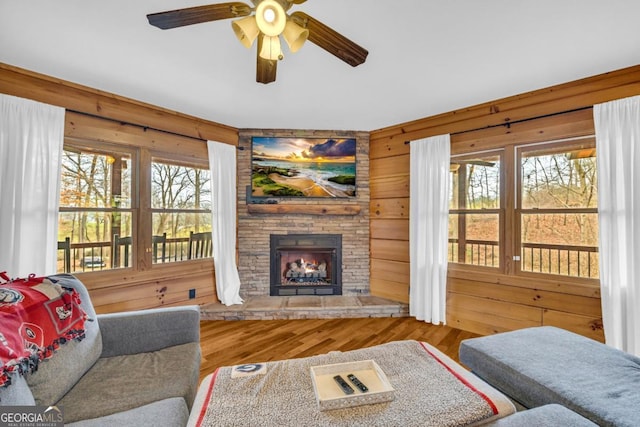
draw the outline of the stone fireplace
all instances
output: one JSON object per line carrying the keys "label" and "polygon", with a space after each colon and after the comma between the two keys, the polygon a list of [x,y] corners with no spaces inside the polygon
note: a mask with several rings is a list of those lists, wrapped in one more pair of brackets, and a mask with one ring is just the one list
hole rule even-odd
{"label": "stone fireplace", "polygon": [[271,234],[270,239],[270,296],[310,295],[342,295],[342,236],[338,234],[301,234],[285,235]]}
{"label": "stone fireplace", "polygon": [[[311,278],[300,277],[300,271],[291,271],[289,279],[298,283],[295,293],[292,287],[280,287],[278,292],[288,292],[292,295],[368,295],[370,291],[369,230],[370,207],[369,170],[369,132],[350,131],[288,130],[267,130],[252,129],[239,131],[239,145],[241,149],[237,151],[238,269],[241,283],[240,292],[241,297],[270,296],[272,292],[271,249],[271,236],[320,235],[341,235],[341,260],[326,261],[327,275],[342,272],[328,286],[318,283],[314,285],[308,284],[322,275],[321,261],[333,254],[331,249],[326,252],[287,254],[294,258],[288,262],[304,259]],[[251,136],[327,136],[337,134],[356,139],[356,198],[310,199],[275,198],[274,203],[256,203],[247,196],[247,188],[251,183]],[[277,268],[285,275],[287,267],[280,264]],[[327,249],[331,246],[325,241],[320,248]],[[314,270],[319,274],[317,278],[312,277]],[[314,286],[313,293],[309,290],[308,286]]]}

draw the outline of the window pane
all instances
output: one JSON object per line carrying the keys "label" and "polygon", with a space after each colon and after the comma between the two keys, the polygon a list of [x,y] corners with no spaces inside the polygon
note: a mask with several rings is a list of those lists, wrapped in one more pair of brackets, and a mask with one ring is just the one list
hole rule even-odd
{"label": "window pane", "polygon": [[[194,258],[211,257],[212,255],[210,240],[211,228],[211,213],[173,213],[153,213],[153,234],[154,238],[153,251],[153,263],[175,262]],[[195,242],[193,235],[202,237],[205,241]],[[191,254],[189,251],[191,239]],[[209,236],[202,236],[205,232]]]}
{"label": "window pane", "polygon": [[523,209],[584,208],[597,208],[596,157],[595,149],[586,144],[585,147],[561,150],[549,148],[533,151],[526,151],[522,153],[521,168],[521,192]]}
{"label": "window pane", "polygon": [[450,167],[451,187],[450,200],[450,209],[498,209],[500,205],[500,154],[485,154],[479,157],[469,158],[456,158],[451,160]]}
{"label": "window pane", "polygon": [[[520,270],[523,271],[588,278],[597,278],[599,274],[598,263],[597,178],[595,141],[590,137],[570,142],[523,148],[520,154],[521,201],[522,211],[520,216],[521,238]],[[582,208],[582,212],[575,211]]]}
{"label": "window pane", "polygon": [[61,193],[60,202],[60,207],[113,208],[131,208],[131,159],[129,155],[117,153],[97,153],[65,147],[62,159]]}
{"label": "window pane", "polygon": [[212,257],[211,234],[211,206],[210,173],[208,169],[182,164],[176,164],[166,161],[153,161],[152,166],[152,206],[154,210],[152,214],[153,248],[153,263],[174,262],[197,258]]}
{"label": "window pane", "polygon": [[598,222],[596,213],[567,213],[558,214],[521,214],[522,232],[521,270],[526,271],[591,278],[599,278],[598,259]]}
{"label": "window pane", "polygon": [[77,272],[94,271],[131,266],[132,252],[131,241],[132,217],[131,212],[94,212],[79,211],[75,212],[63,212],[59,214],[59,221],[57,263],[57,272]]}
{"label": "window pane", "polygon": [[499,214],[473,214],[455,213],[449,215],[449,261],[451,262],[484,266],[499,267],[500,256],[499,245]]}
{"label": "window pane", "polygon": [[108,150],[94,151],[66,143],[63,151],[61,175],[60,208],[72,208],[59,212],[58,251],[58,272],[73,272],[94,271],[131,266],[132,249],[130,237],[126,253],[126,260],[119,255],[116,236],[130,236],[132,232],[131,195],[132,183],[131,168],[132,160],[130,154],[115,152]]}
{"label": "window pane", "polygon": [[152,208],[157,209],[202,209],[211,210],[210,173],[208,169],[199,168],[154,161],[152,164]]}

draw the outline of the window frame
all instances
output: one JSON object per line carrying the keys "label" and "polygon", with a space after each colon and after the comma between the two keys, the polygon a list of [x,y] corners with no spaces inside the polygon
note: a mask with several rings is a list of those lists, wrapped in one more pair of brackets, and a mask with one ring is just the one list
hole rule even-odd
{"label": "window frame", "polygon": [[[504,148],[493,148],[495,149],[452,154],[449,161],[470,159],[488,155],[498,155],[500,159],[499,186],[499,207],[490,209],[483,208],[481,209],[453,209],[449,208],[449,215],[454,214],[487,214],[498,215],[498,266],[492,266],[472,264],[461,262],[455,262],[449,261],[449,268],[465,270],[469,270],[504,273],[505,269],[504,261],[505,251],[504,239],[505,225],[505,170],[504,166],[506,157]],[[458,259],[460,259],[460,222],[458,222]],[[466,243],[466,239],[462,239],[462,243]]]}
{"label": "window frame", "polygon": [[[118,144],[102,143],[98,146],[87,140],[65,137],[63,144],[63,150],[68,151],[78,151],[108,156],[115,154],[119,154],[129,156],[131,173],[131,185],[130,192],[131,198],[129,207],[75,207],[59,206],[58,211],[58,223],[60,220],[60,214],[71,213],[94,212],[107,213],[128,213],[131,217],[132,249],[132,256],[136,245],[135,237],[137,233],[138,217],[139,210],[137,204],[139,199],[138,192],[138,188],[135,183],[139,176],[138,159],[139,152],[135,148],[122,146]],[[135,256],[133,256],[131,266],[114,268],[111,265],[106,268],[102,268],[86,270],[84,269],[76,271],[72,269],[70,273],[75,274],[97,273],[115,270],[121,270],[130,269],[135,267]],[[71,251],[97,247],[89,243],[75,243],[71,242]],[[108,250],[111,252],[109,261],[113,255],[113,233],[110,227],[110,236]],[[73,265],[76,257],[71,257]],[[83,256],[78,258],[84,258],[84,251]],[[60,189],[60,197],[62,189]]]}
{"label": "window frame", "polygon": [[[514,176],[515,180],[514,195],[516,206],[514,213],[514,223],[515,227],[514,234],[517,238],[517,242],[514,253],[515,274],[525,277],[543,277],[556,280],[563,279],[574,279],[591,283],[599,283],[600,278],[555,274],[547,272],[523,270],[522,265],[524,247],[561,246],[565,248],[578,248],[578,246],[570,245],[530,244],[523,242],[522,235],[522,219],[525,214],[563,214],[567,213],[576,214],[584,213],[597,215],[598,211],[597,207],[593,208],[522,208],[522,152],[535,151],[546,148],[559,148],[559,151],[566,151],[578,148],[584,148],[584,141],[591,141],[587,145],[591,148],[596,148],[595,135],[585,135],[568,138],[531,143],[520,143],[514,146]],[[598,247],[594,252],[598,253]]]}
{"label": "window frame", "polygon": [[521,238],[516,196],[518,192],[516,178],[516,147],[540,143],[568,143],[575,140],[594,137],[594,127],[591,111],[580,110],[540,117],[519,122],[452,134],[451,147],[451,157],[464,156],[475,156],[480,153],[503,149],[504,153],[502,173],[502,184],[505,189],[502,203],[504,210],[502,230],[500,238],[503,243],[502,262],[499,271],[486,267],[448,262],[448,278],[464,280],[482,276],[488,281],[529,287],[541,283],[557,284],[561,283],[588,289],[592,292],[600,287],[600,279],[534,272],[520,271],[519,259]]}
{"label": "window frame", "polygon": [[[148,223],[149,232],[153,235],[153,215],[160,213],[183,213],[206,214],[211,215],[212,209],[172,209],[154,208],[151,198],[152,190],[152,165],[154,162],[171,164],[171,165],[210,170],[209,159],[195,159],[192,157],[177,155],[173,153],[167,153],[157,150],[153,150],[149,152],[148,175],[149,179],[148,186],[148,209],[143,210],[146,219]],[[185,262],[196,262],[198,259],[182,259],[179,261],[171,262],[165,264],[173,264]],[[161,263],[154,263],[151,258],[148,262],[155,266],[163,265]],[[199,259],[211,259],[213,255]],[[147,252],[152,252],[153,248],[149,248]],[[210,201],[213,209],[213,200]],[[213,232],[213,223],[211,225],[212,230]],[[209,180],[213,180],[212,175]]]}
{"label": "window frame", "polygon": [[[134,144],[128,140],[118,141],[114,139],[107,141],[86,137],[75,137],[65,136],[64,149],[68,147],[84,151],[105,154],[109,152],[128,154],[131,159],[131,206],[126,208],[91,208],[59,207],[58,215],[67,212],[90,211],[113,212],[125,212],[131,214],[131,261],[128,267],[106,268],[100,269],[71,271],[72,274],[89,275],[96,278],[101,277],[107,278],[120,277],[122,273],[130,272],[135,275],[151,270],[165,271],[179,269],[184,262],[193,265],[203,265],[199,269],[213,267],[213,257],[183,260],[169,263],[153,263],[152,224],[151,189],[151,171],[153,159],[162,159],[174,164],[190,167],[209,169],[209,160],[205,150],[196,150],[190,149],[180,153],[176,153],[154,148],[153,143],[146,143]],[[170,141],[162,140],[162,145],[174,146]],[[162,135],[164,139],[172,136]]]}

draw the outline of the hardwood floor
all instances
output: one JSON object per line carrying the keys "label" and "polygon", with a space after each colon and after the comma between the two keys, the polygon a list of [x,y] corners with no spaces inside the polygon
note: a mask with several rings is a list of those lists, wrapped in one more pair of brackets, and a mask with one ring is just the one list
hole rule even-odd
{"label": "hardwood floor", "polygon": [[461,340],[479,336],[479,335],[445,326],[437,326],[416,320],[410,317],[386,317],[376,318],[305,319],[301,320],[248,320],[230,321],[218,320],[201,322],[201,345],[203,356],[200,375],[201,379],[214,371],[217,367],[248,363],[253,363],[316,355],[335,350],[346,351],[404,339],[413,339],[430,343],[458,362],[458,348]]}

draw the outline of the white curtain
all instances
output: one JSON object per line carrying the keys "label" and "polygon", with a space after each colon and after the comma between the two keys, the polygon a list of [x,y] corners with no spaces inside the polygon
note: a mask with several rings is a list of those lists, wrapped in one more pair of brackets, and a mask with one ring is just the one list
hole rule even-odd
{"label": "white curtain", "polygon": [[239,296],[240,280],[235,259],[236,251],[236,147],[231,145],[212,141],[208,141],[208,149],[212,183],[212,202],[213,230],[212,235],[214,260],[216,280],[216,287],[218,298],[224,305],[243,304],[243,299]]}
{"label": "white curtain", "polygon": [[410,300],[409,304],[410,314],[418,319],[435,324],[446,324],[446,294],[449,193],[450,135],[447,134],[410,142]]}
{"label": "white curtain", "polygon": [[607,344],[630,353],[640,356],[640,96],[594,105],[594,118],[596,133],[598,180],[599,240],[601,295],[605,337]]}
{"label": "white curtain", "polygon": [[64,109],[21,98],[0,94],[0,271],[6,270],[10,277],[25,277],[30,274],[43,275],[56,273],[59,192],[61,159],[64,134]]}

